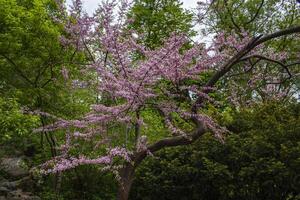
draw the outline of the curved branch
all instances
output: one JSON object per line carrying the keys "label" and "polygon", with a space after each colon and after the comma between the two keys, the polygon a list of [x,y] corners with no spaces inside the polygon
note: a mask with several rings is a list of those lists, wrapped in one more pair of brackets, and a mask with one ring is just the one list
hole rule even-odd
{"label": "curved branch", "polygon": [[82,41],[86,50],[87,50],[88,54],[89,54],[90,58],[93,62],[94,63],[95,63],[95,59],[87,45],[84,39],[82,39]]}
{"label": "curved branch", "polygon": [[250,59],[249,61],[251,65],[251,67],[243,72],[239,73],[237,73],[229,75],[229,77],[239,76],[250,72],[251,71],[252,71],[255,66],[261,59],[257,59],[253,64]]}
{"label": "curved branch", "polygon": [[237,28],[240,33],[241,31],[241,29],[234,19],[233,12],[230,12],[232,11],[228,8],[228,4],[226,0],[225,2],[225,6],[230,16],[230,19],[235,28]]}
{"label": "curved branch", "polygon": [[[248,44],[226,62],[223,65],[220,70],[215,73],[204,86],[205,87],[213,87],[223,76],[229,72],[234,65],[241,61],[241,59],[245,56],[256,47],[261,44],[268,41],[278,37],[295,33],[300,33],[300,26],[296,26],[290,28],[278,31],[264,36],[262,35],[255,37],[248,42]],[[197,110],[197,105],[200,105],[202,101],[202,97],[198,97],[193,106],[192,107],[192,111],[195,113]]]}
{"label": "curved branch", "polygon": [[35,84],[20,70],[17,65],[14,61],[4,54],[1,54],[14,68],[19,75],[20,76],[30,84],[33,85]]}
{"label": "curved branch", "polygon": [[54,73],[53,68],[54,67],[50,66],[51,71],[51,75],[49,79],[43,84],[42,84],[41,88],[43,88],[49,83],[53,80],[54,76]]}
{"label": "curved branch", "polygon": [[264,0],[262,0],[259,7],[256,12],[254,16],[247,22],[245,23],[246,25],[254,21],[258,15],[260,10],[261,10],[262,7],[264,3]]}
{"label": "curved branch", "polygon": [[148,149],[151,152],[155,152],[163,148],[168,147],[178,146],[190,144],[194,142],[195,141],[207,131],[201,125],[195,132],[188,136],[179,136],[168,138],[163,139],[149,146]]}
{"label": "curved branch", "polygon": [[221,70],[217,71],[207,83],[205,86],[207,87],[211,87],[222,77],[237,63],[248,53],[256,47],[261,44],[268,41],[282,36],[291,34],[296,33],[300,33],[300,26],[297,26],[282,30],[281,30],[271,34],[264,36],[261,35],[257,37],[255,37],[242,49],[221,67]]}
{"label": "curved branch", "polygon": [[138,152],[134,159],[134,163],[135,167],[139,165],[142,160],[147,156],[148,151],[151,151],[149,152],[153,153],[160,150],[164,148],[178,146],[186,145],[191,144],[201,137],[207,131],[202,123],[198,121],[198,127],[192,133],[187,136],[181,136],[171,137],[160,140],[149,146],[148,147],[146,151]]}
{"label": "curved branch", "polygon": [[217,71],[207,83],[205,86],[206,87],[210,87],[214,86],[214,84],[230,70],[240,59],[252,50],[255,46],[255,43],[263,36],[260,36],[253,38],[248,44],[234,56],[225,63],[221,68],[221,70]]}
{"label": "curved branch", "polygon": [[285,64],[277,60],[272,59],[261,55],[249,55],[251,56],[247,56],[241,59],[240,61],[244,61],[251,58],[257,58],[261,60],[264,60],[275,63],[281,66],[285,69],[289,76],[290,79],[292,76],[292,75],[289,70],[288,67],[289,66],[295,65],[299,63],[298,62],[289,64],[290,65],[285,65]]}
{"label": "curved branch", "polygon": [[[179,136],[166,138],[158,141],[151,145],[145,150],[140,152],[136,152],[132,157],[134,164],[133,168],[136,168],[148,154],[148,152],[153,153],[160,150],[164,148],[178,146],[191,144],[200,138],[203,134],[207,132],[206,128],[202,122],[195,118],[190,119],[195,123],[196,127],[194,131],[186,136]],[[233,67],[237,63],[248,53],[257,46],[262,43],[277,37],[294,33],[300,32],[300,26],[276,32],[270,35],[254,37],[246,46],[228,61],[224,64],[220,71],[217,71],[213,77],[207,82],[206,87],[211,87]],[[192,112],[196,112],[196,105],[202,100],[200,96],[196,101],[192,108]]]}
{"label": "curved branch", "polygon": [[262,37],[257,41],[256,42],[254,45],[255,45],[252,49],[260,44],[261,44],[272,39],[283,36],[292,34],[296,33],[300,33],[300,24],[299,26],[295,26],[285,29],[272,33]]}

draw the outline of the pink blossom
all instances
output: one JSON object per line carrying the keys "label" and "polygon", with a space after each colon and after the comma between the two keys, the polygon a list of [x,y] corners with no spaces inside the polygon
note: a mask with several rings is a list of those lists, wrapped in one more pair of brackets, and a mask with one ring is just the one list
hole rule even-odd
{"label": "pink blossom", "polygon": [[[203,124],[205,130],[211,132],[222,141],[227,130],[221,126],[210,116],[205,114],[205,101],[217,105],[212,92],[217,93],[219,88],[204,83],[207,76],[214,72],[221,70],[224,63],[247,45],[251,38],[248,33],[242,31],[242,37],[232,32],[231,34],[219,33],[208,48],[204,44],[196,43],[188,50],[185,46],[190,42],[186,34],[179,34],[173,33],[158,49],[149,49],[138,42],[132,31],[128,30],[128,26],[133,20],[127,18],[127,12],[130,7],[130,1],[107,1],[102,3],[92,18],[82,11],[82,3],[78,0],[74,0],[69,15],[63,20],[65,24],[66,37],[61,38],[62,43],[79,51],[83,51],[91,57],[92,63],[87,64],[81,72],[95,75],[96,79],[83,82],[79,80],[74,80],[73,85],[82,88],[89,86],[95,88],[101,99],[97,104],[90,105],[91,110],[79,119],[66,120],[41,112],[35,113],[53,118],[57,121],[36,130],[46,132],[62,130],[67,132],[66,142],[59,147],[63,155],[54,158],[43,165],[45,173],[59,172],[76,167],[80,165],[91,164],[101,165],[105,169],[115,172],[119,165],[124,163],[133,162],[134,154],[144,152],[150,152],[148,148],[151,144],[147,139],[146,135],[148,131],[147,127],[150,123],[143,119],[143,111],[150,111],[157,115],[157,120],[162,122],[170,137],[185,138],[191,138],[190,131],[180,124],[181,120],[192,128],[196,125]],[[262,73],[260,67],[254,68],[248,63],[234,71],[251,72],[251,76],[246,80],[248,90],[255,91],[258,87],[263,94],[284,96],[285,89],[280,88],[280,94],[276,85],[268,82],[281,81],[284,77],[276,77],[273,71],[269,72],[270,77]],[[275,59],[284,60],[287,56],[286,52],[278,53],[261,45],[249,52],[247,56],[263,55]],[[92,153],[84,155],[71,155],[71,150],[77,148],[81,143],[88,144],[95,150],[108,150],[100,156],[96,156]],[[237,104],[238,92],[238,86],[232,77],[226,89],[232,87],[231,96],[227,98]],[[130,142],[135,145],[128,145],[127,141],[134,128],[137,133],[135,140]],[[65,79],[69,78],[68,71],[63,67],[62,72]],[[223,83],[228,83],[225,75]],[[137,55],[141,55],[141,59],[136,59]],[[235,75],[228,72],[228,76]],[[205,6],[203,3],[198,6]]]}

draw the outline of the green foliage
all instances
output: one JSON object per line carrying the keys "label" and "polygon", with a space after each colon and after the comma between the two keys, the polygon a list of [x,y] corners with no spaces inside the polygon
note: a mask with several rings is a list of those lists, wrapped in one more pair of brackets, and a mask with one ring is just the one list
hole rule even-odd
{"label": "green foliage", "polygon": [[228,127],[233,133],[227,136],[224,144],[220,143],[209,134],[204,135],[200,141],[192,146],[188,147],[181,147],[174,149],[168,149],[158,153],[158,157],[150,158],[141,166],[137,173],[137,177],[134,183],[131,199],[296,199],[300,197],[297,188],[299,188],[300,150],[300,115],[300,108],[299,104],[284,105],[276,102],[230,113],[232,120]]}
{"label": "green foliage", "polygon": [[[61,144],[65,138],[64,134],[60,133],[55,137],[52,133],[48,134],[42,133],[32,133],[33,129],[49,123],[53,123],[53,119],[39,116],[26,115],[21,112],[21,107],[26,107],[32,110],[39,110],[53,114],[57,116],[69,119],[79,116],[89,110],[90,102],[94,102],[94,93],[92,90],[80,89],[76,90],[72,88],[72,82],[63,78],[61,71],[63,65],[68,69],[70,79],[76,80],[85,78],[79,72],[77,66],[72,62],[82,62],[86,59],[84,55],[74,50],[63,47],[60,42],[60,37],[64,33],[62,25],[53,20],[58,17],[58,11],[54,0],[0,0],[0,102],[0,153],[5,155],[12,154],[11,156],[24,155],[32,157],[28,163],[31,166],[37,166],[54,155],[55,148]],[[50,195],[52,195],[51,188],[55,185],[50,181],[46,182],[44,187],[48,189]]]}
{"label": "green foliage", "polygon": [[181,7],[183,5],[177,0],[136,0],[132,9],[129,15],[134,19],[134,21],[129,28],[135,30],[141,36],[140,41],[150,48],[160,47],[163,43],[163,40],[168,38],[171,33],[184,33],[191,37],[195,34],[192,28],[192,19],[193,15],[189,11],[185,10]]}
{"label": "green foliage", "polygon": [[38,117],[26,115],[21,112],[20,106],[15,98],[4,98],[0,97],[0,146],[7,145],[5,146],[10,146],[10,149],[14,148],[20,150],[26,150],[26,142],[28,138],[32,132],[33,128],[39,127],[39,119]]}
{"label": "green foliage", "polygon": [[0,32],[0,49],[1,81],[5,83],[10,87],[31,87],[43,85],[48,80],[51,75],[51,68],[55,67],[54,63],[61,59],[61,47],[58,39],[60,34],[59,31],[60,28],[52,22],[46,8],[50,1],[45,2],[38,0],[31,1],[1,0],[0,3],[0,23],[3,28]]}
{"label": "green foliage", "polygon": [[[72,89],[71,81],[64,80],[61,71],[63,66],[68,67],[70,79],[76,79],[83,78],[74,64],[69,64],[73,61],[84,61],[84,56],[79,53],[75,55],[74,50],[63,47],[60,42],[61,35],[64,34],[63,27],[53,19],[59,16],[55,1],[51,0],[27,0],[23,1],[13,0],[0,0],[0,22],[1,26],[0,33],[0,94],[6,98],[14,98],[21,106],[25,106],[32,110],[39,110],[69,119],[88,111],[90,102],[94,101],[91,90],[88,91],[83,89],[79,90]],[[39,117],[43,125],[54,121],[45,117]],[[37,135],[30,135],[30,139],[36,140],[37,138],[41,138],[40,144],[43,144],[43,136]],[[56,143],[60,144],[60,137]],[[41,157],[45,159],[45,153]]]}
{"label": "green foliage", "polygon": [[142,131],[142,135],[147,135],[148,138],[148,142],[151,143],[156,140],[164,138],[166,135],[167,137],[167,132],[166,127],[164,127],[163,121],[164,119],[160,116],[161,115],[153,110],[146,110],[142,112],[142,116],[143,120],[148,126],[143,128]]}
{"label": "green foliage", "polygon": [[62,66],[66,66],[69,70],[69,75],[73,80],[82,76],[71,62],[84,60],[84,56],[79,53],[77,54],[61,45],[60,40],[61,35],[64,34],[63,27],[58,23],[53,20],[57,14],[56,2],[52,0],[36,0],[30,1],[4,0],[0,0],[0,22],[1,26],[0,35],[0,94],[10,97],[16,90],[19,91],[17,96],[21,105],[25,105],[33,109],[38,109],[52,113],[58,113],[68,116],[81,113],[86,107],[85,100],[89,99],[90,95],[86,92],[78,91],[70,91],[70,84],[66,83],[61,74]]}
{"label": "green foliage", "polygon": [[[115,180],[112,175],[104,172],[94,166],[82,166],[71,170],[63,174],[60,174],[61,177],[59,178],[60,182],[57,182],[54,175],[52,175],[43,180],[38,187],[39,187],[39,196],[43,197],[44,200],[51,200],[55,199],[64,200],[74,199],[97,200],[104,200],[115,199],[117,187]],[[57,191],[59,188],[59,194],[54,187],[49,187],[56,182],[56,187]]]}

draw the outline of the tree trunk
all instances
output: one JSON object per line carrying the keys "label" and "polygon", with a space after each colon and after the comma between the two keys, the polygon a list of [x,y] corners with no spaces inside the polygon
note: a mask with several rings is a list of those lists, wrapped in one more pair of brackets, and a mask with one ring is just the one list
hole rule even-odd
{"label": "tree trunk", "polygon": [[132,185],[134,174],[134,167],[132,166],[133,165],[129,163],[125,165],[120,171],[121,180],[120,180],[118,188],[118,192],[117,199],[120,200],[128,200],[130,190]]}

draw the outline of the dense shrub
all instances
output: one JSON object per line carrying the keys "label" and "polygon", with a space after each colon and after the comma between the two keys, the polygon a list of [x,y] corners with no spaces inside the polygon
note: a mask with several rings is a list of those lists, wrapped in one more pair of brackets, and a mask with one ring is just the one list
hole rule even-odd
{"label": "dense shrub", "polygon": [[227,137],[224,144],[217,141],[209,134],[205,135],[199,142],[192,146],[164,150],[154,157],[147,160],[138,171],[131,195],[131,199],[201,199],[205,200],[214,199],[300,199],[299,191],[300,185],[300,164],[299,160],[300,156],[300,117],[299,119],[300,108],[300,104],[286,105],[282,105],[278,103],[272,103],[265,105],[261,105],[251,109],[245,109],[238,111],[232,113],[233,121],[228,127],[231,132]]}

